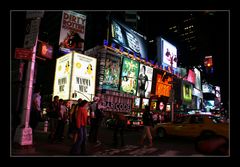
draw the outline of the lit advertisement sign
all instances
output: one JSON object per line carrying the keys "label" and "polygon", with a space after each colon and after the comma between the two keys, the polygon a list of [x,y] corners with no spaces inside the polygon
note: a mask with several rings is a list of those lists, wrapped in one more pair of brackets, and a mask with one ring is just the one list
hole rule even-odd
{"label": "lit advertisement sign", "polygon": [[168,104],[166,106],[166,112],[170,112],[171,110],[171,106],[172,105]]}
{"label": "lit advertisement sign", "polygon": [[206,67],[210,67],[213,66],[212,56],[205,56],[204,63],[205,68]]}
{"label": "lit advertisement sign", "polygon": [[144,107],[149,105],[149,99],[143,98],[142,101],[142,109],[144,109],[146,108]]}
{"label": "lit advertisement sign", "polygon": [[77,96],[74,97],[73,100],[76,100],[80,98],[90,101],[92,100],[95,94],[95,87],[96,67],[96,58],[91,57],[78,53],[74,52],[74,59],[72,79],[71,92],[71,96],[73,93],[77,93]]}
{"label": "lit advertisement sign", "polygon": [[70,96],[69,95],[70,81],[71,77],[72,61],[72,53],[70,53],[66,55],[61,57],[56,60],[56,68],[55,72],[54,85],[53,96],[59,96],[59,98],[65,100],[69,100]]}
{"label": "lit advertisement sign", "polygon": [[214,107],[214,100],[204,100],[204,105],[206,109],[213,109]]}
{"label": "lit advertisement sign", "polygon": [[173,68],[177,68],[177,48],[173,45],[164,39],[162,38],[157,38],[157,51],[158,59],[159,63],[162,63],[167,65],[170,66],[171,66],[171,63]]}
{"label": "lit advertisement sign", "polygon": [[85,30],[86,24],[86,16],[72,11],[63,11],[62,18],[61,26],[60,37],[59,42],[60,48],[65,48],[73,50],[78,50],[83,51],[84,49]]}
{"label": "lit advertisement sign", "polygon": [[139,68],[139,62],[132,60],[128,58],[124,58],[123,61],[122,70],[121,79],[121,83],[120,90],[124,92],[129,93],[133,95],[136,95],[137,89],[137,79]]}
{"label": "lit advertisement sign", "polygon": [[140,106],[140,98],[135,98],[134,103],[134,108],[139,108]]}
{"label": "lit advertisement sign", "polygon": [[196,96],[200,98],[203,98],[203,93],[197,89],[195,88],[193,88],[192,95]]}
{"label": "lit advertisement sign", "polygon": [[220,88],[219,86],[215,86],[215,92],[216,96],[215,100],[216,98],[215,103],[216,105],[220,105],[221,101],[221,97]]}
{"label": "lit advertisement sign", "polygon": [[173,80],[171,79],[173,78],[169,77],[164,81],[162,81],[162,75],[158,74],[157,73],[157,77],[156,90],[156,95],[160,97],[160,96],[164,96],[169,97],[170,95],[171,88],[171,84],[168,83]]}
{"label": "lit advertisement sign", "polygon": [[52,57],[53,47],[50,45],[44,42],[40,42],[39,40],[38,44],[37,55],[48,59],[52,59]]}
{"label": "lit advertisement sign", "polygon": [[120,71],[121,69],[121,57],[109,55],[106,55],[105,65],[104,72],[103,87],[103,89],[116,90],[120,89],[119,88]]}
{"label": "lit advertisement sign", "polygon": [[137,96],[139,96],[145,98],[150,98],[152,82],[153,68],[142,64],[140,64],[140,69],[138,79],[138,87]]}
{"label": "lit advertisement sign", "polygon": [[192,99],[192,88],[191,84],[189,84],[185,82],[183,82],[182,93],[183,97],[183,101],[186,103],[191,103]]}
{"label": "lit advertisement sign", "polygon": [[112,40],[120,45],[126,49],[135,53],[140,54],[143,59],[147,58],[146,41],[144,40],[146,40],[144,36],[131,29],[125,25],[114,20],[112,20],[111,27],[111,34]]}
{"label": "lit advertisement sign", "polygon": [[196,78],[194,71],[189,69],[188,74],[187,80],[192,83],[195,84],[195,76]]}
{"label": "lit advertisement sign", "polygon": [[211,93],[215,94],[215,90],[212,88],[214,87],[209,84],[205,84],[207,83],[203,84],[202,85],[202,92],[205,93]]}
{"label": "lit advertisement sign", "polygon": [[199,89],[200,91],[201,89],[201,78],[200,71],[196,68],[194,68],[194,72],[196,77],[195,82],[195,88]]}

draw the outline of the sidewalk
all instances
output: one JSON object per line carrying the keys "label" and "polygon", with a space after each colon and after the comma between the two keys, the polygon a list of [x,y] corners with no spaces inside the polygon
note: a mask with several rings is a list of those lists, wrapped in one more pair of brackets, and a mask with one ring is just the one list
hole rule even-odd
{"label": "sidewalk", "polygon": [[[67,125],[65,128],[65,134],[63,142],[59,142],[51,143],[49,142],[48,137],[49,133],[47,131],[47,133],[43,131],[43,122],[40,122],[38,127],[33,135],[33,144],[32,146],[28,146],[24,148],[22,147],[20,148],[12,145],[11,156],[60,156],[73,156],[69,154],[72,144],[72,139],[69,139],[67,135],[68,127]],[[87,149],[87,156],[95,155],[94,154],[95,152],[102,149],[103,146],[100,144],[90,144],[88,141],[86,145]]]}

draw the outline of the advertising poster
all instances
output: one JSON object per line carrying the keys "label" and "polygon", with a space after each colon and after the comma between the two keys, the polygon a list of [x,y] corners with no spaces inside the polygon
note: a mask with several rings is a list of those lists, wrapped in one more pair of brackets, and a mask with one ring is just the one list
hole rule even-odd
{"label": "advertising poster", "polygon": [[185,82],[183,82],[182,94],[183,96],[183,102],[187,103],[191,103],[192,99],[192,88],[191,84],[189,84]]}
{"label": "advertising poster", "polygon": [[143,98],[142,101],[142,109],[145,109],[145,106],[149,106],[149,99]]}
{"label": "advertising poster", "polygon": [[177,68],[177,48],[173,45],[164,39],[159,37],[158,39],[157,37],[157,49],[158,61],[161,65],[162,63],[167,65],[171,67],[171,64],[173,68]]}
{"label": "advertising poster", "polygon": [[171,97],[170,96],[171,87],[172,85],[168,83],[173,80],[171,79],[173,78],[169,77],[163,81],[162,79],[162,75],[161,74],[157,74],[157,78],[156,89],[156,95],[160,97],[161,96]]}
{"label": "advertising poster", "polygon": [[121,57],[109,55],[106,55],[105,65],[104,72],[104,77],[102,87],[103,85],[103,89],[114,90],[116,90],[116,92],[119,88],[120,73],[121,67]]}
{"label": "advertising poster", "polygon": [[187,80],[192,83],[195,84],[195,79],[196,77],[194,71],[189,69],[188,74]]}
{"label": "advertising poster", "polygon": [[56,60],[56,68],[55,73],[54,86],[53,97],[57,95],[58,97],[59,95],[59,99],[68,100],[69,100],[70,96],[69,95],[70,82],[71,78],[72,60],[72,53],[70,53],[61,57]]}
{"label": "advertising poster", "polygon": [[124,58],[123,60],[122,71],[121,78],[121,82],[120,91],[122,91],[128,93],[132,95],[136,95],[137,89],[137,80],[139,69],[139,62],[132,60],[128,58]]}
{"label": "advertising poster", "polygon": [[137,96],[139,96],[145,98],[150,98],[152,82],[153,68],[142,64],[140,64],[140,69],[138,79],[138,87]]}
{"label": "advertising poster", "polygon": [[135,98],[134,103],[134,108],[139,108],[140,106],[140,98]]}
{"label": "advertising poster", "polygon": [[63,11],[62,18],[59,43],[61,49],[62,48],[66,48],[72,50],[76,50],[83,51],[84,49],[85,30],[86,24],[86,16],[72,11]]}
{"label": "advertising poster", "polygon": [[74,100],[78,100],[76,99],[81,98],[84,100],[91,101],[93,98],[95,94],[95,89],[96,69],[96,58],[91,57],[78,53],[74,52],[73,74],[72,76],[71,83],[72,81],[71,90],[71,94],[76,93],[77,93],[77,96],[72,99]]}
{"label": "advertising poster", "polygon": [[201,78],[200,71],[196,68],[194,68],[194,72],[196,77],[195,82],[195,88],[199,89],[200,91],[201,89]]}
{"label": "advertising poster", "polygon": [[114,20],[112,20],[111,27],[111,36],[113,41],[117,43],[123,47],[128,50],[136,53],[141,55],[142,58],[147,58],[147,54],[146,39],[144,36],[131,29],[125,25],[121,23]]}

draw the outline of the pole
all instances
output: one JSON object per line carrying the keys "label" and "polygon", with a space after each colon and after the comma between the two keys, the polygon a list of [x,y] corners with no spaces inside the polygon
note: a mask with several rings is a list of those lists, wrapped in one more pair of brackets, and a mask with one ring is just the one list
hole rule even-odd
{"label": "pole", "polygon": [[32,91],[34,75],[35,66],[36,54],[36,50],[38,38],[38,35],[37,35],[34,47],[33,48],[32,58],[28,63],[26,78],[25,83],[24,95],[23,108],[23,112],[21,116],[21,122],[19,126],[17,127],[15,135],[14,142],[15,142],[21,145],[32,145],[32,128],[30,127],[29,126],[30,113],[32,97]]}
{"label": "pole", "polygon": [[[174,122],[174,98],[175,100],[174,95],[175,97],[174,92],[175,94],[174,89],[173,74],[172,76],[172,85],[171,92],[172,90],[171,97],[172,95],[171,100],[172,100],[171,105],[171,111],[172,109],[171,114],[171,122]],[[171,58],[171,73],[173,73],[173,55]]]}

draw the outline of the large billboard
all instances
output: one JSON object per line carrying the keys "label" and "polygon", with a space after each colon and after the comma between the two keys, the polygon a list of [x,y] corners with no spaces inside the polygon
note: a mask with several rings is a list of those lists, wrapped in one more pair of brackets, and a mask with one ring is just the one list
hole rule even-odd
{"label": "large billboard", "polygon": [[84,49],[85,30],[86,24],[86,16],[72,11],[63,11],[62,18],[60,35],[59,44],[61,49],[65,48],[73,50],[83,51]]}
{"label": "large billboard", "polygon": [[187,80],[192,83],[195,84],[196,76],[193,70],[189,69],[188,74]]}
{"label": "large billboard", "polygon": [[140,54],[142,58],[146,59],[147,57],[147,56],[146,37],[133,30],[127,26],[121,23],[116,21],[117,20],[112,20],[111,25],[111,34],[112,40],[120,45],[126,49],[135,53]]}
{"label": "large billboard", "polygon": [[157,54],[158,62],[161,64],[165,64],[171,67],[172,66],[173,68],[177,68],[177,48],[173,45],[164,39],[159,37],[158,39],[157,37]]}
{"label": "large billboard", "polygon": [[102,89],[115,90],[117,91],[119,88],[120,73],[121,67],[121,57],[118,56],[106,55],[105,65],[104,72],[104,77],[102,86],[104,88]]}
{"label": "large billboard", "polygon": [[182,89],[182,95],[183,103],[184,103],[187,104],[185,103],[190,104],[192,101],[192,85],[191,84],[184,81],[183,80]]}
{"label": "large billboard", "polygon": [[153,68],[145,65],[144,64],[140,64],[140,69],[138,79],[138,87],[137,96],[139,96],[145,98],[150,98],[152,83]]}
{"label": "large billboard", "polygon": [[169,77],[168,78],[164,80],[162,75],[161,74],[157,74],[156,90],[156,93],[155,94],[160,97],[161,96],[163,96],[170,97],[170,93],[172,85],[168,82],[172,81],[172,79],[173,78]]}
{"label": "large billboard", "polygon": [[137,89],[137,80],[139,69],[139,62],[133,60],[125,57],[123,60],[122,70],[121,79],[121,83],[120,90],[124,92],[129,93],[132,95],[136,95]]}
{"label": "large billboard", "polygon": [[93,98],[95,94],[95,89],[96,69],[96,62],[97,62],[96,58],[91,57],[78,53],[74,52],[73,65],[73,72],[71,82],[71,96],[73,93],[77,93],[77,96],[72,97],[72,100],[76,100],[80,98],[90,101],[94,99]]}
{"label": "large billboard", "polygon": [[56,66],[55,74],[54,87],[53,96],[57,95],[60,99],[67,100],[76,100],[80,98],[90,101],[92,100],[95,94],[95,89],[96,67],[96,58],[94,58],[81,54],[75,52],[71,52],[57,59]]}
{"label": "large billboard", "polygon": [[200,71],[196,68],[194,68],[194,72],[196,77],[195,80],[195,88],[199,89],[200,91],[201,89],[201,78]]}
{"label": "large billboard", "polygon": [[72,66],[72,52],[61,57],[56,60],[56,67],[55,74],[54,85],[53,96],[57,95],[61,99],[65,100],[69,100],[70,96],[69,95],[71,78]]}

